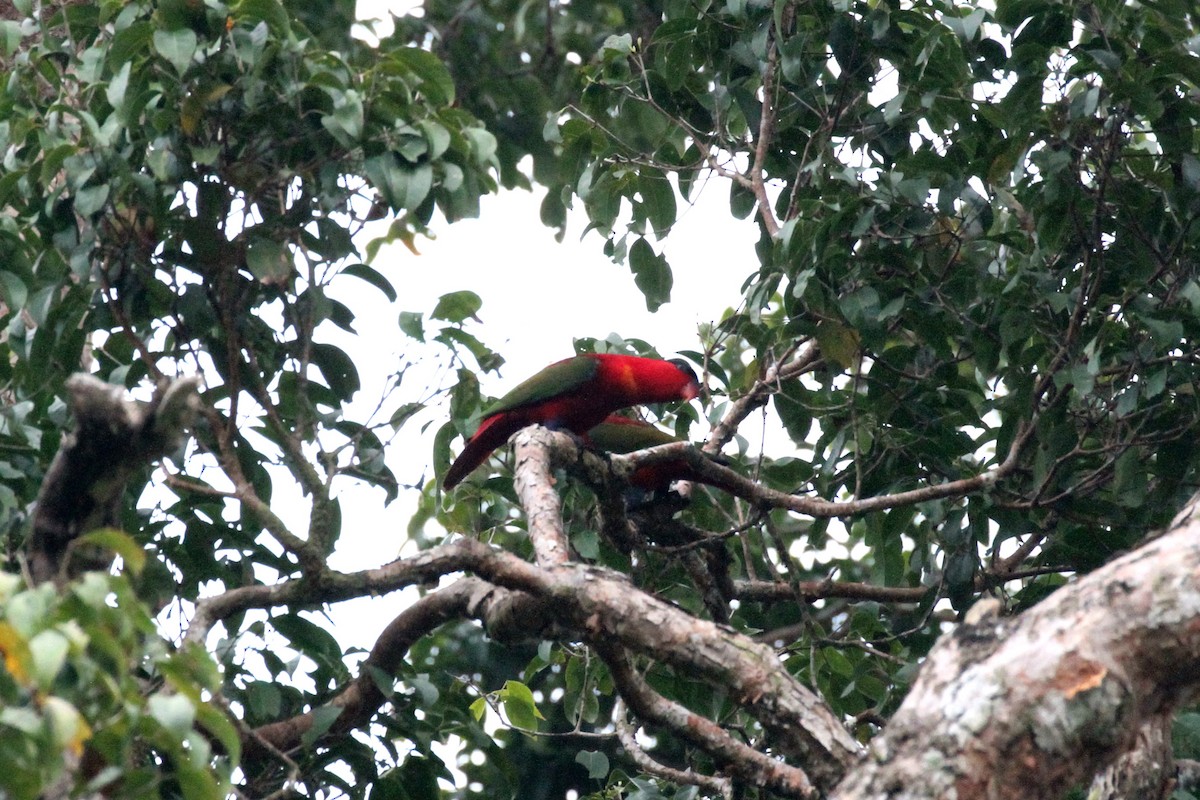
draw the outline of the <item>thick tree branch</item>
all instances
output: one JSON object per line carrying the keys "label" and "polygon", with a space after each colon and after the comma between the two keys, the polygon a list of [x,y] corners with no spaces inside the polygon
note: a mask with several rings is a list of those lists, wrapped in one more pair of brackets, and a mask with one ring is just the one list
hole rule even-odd
{"label": "thick tree branch", "polygon": [[726,688],[732,699],[763,724],[773,750],[803,766],[816,786],[828,789],[858,755],[858,745],[819,697],[789,674],[772,649],[728,628],[697,618],[675,606],[639,591],[621,574],[593,568],[555,569],[555,585],[550,595],[559,618],[569,627],[582,631],[589,641],[610,641],[712,685]]}
{"label": "thick tree branch", "polygon": [[51,580],[61,573],[70,544],[84,533],[117,522],[118,505],[129,477],[146,464],[179,447],[198,410],[199,378],[189,376],[160,384],[149,404],[128,399],[123,387],[114,386],[83,372],[67,379],[68,402],[76,423],[74,430],[66,434],[42,484],[33,517],[26,557],[31,578],[36,582]]}
{"label": "thick tree branch", "polygon": [[955,796],[960,800],[1057,799],[1072,785],[1084,783],[1136,745],[1139,729],[1171,711],[1200,688],[1200,524],[1194,499],[1165,534],[1060,590],[1015,620],[984,619],[943,638],[931,653],[908,697],[871,749],[871,757],[833,793],[837,800],[886,797],[898,800]]}
{"label": "thick tree branch", "polygon": [[545,444],[543,429],[536,427],[522,429],[513,437],[516,466],[514,486],[521,504],[526,513],[528,530],[537,563],[544,566],[563,564],[570,560],[568,541],[561,522],[561,501],[553,486],[550,461],[551,451]]}
{"label": "thick tree branch", "polygon": [[[340,713],[329,729],[330,733],[342,733],[365,726],[389,698],[383,688],[392,679],[415,642],[451,620],[474,618],[483,622],[489,634],[499,641],[518,641],[557,635],[550,604],[524,593],[505,590],[479,578],[463,578],[448,586],[423,597],[396,617],[384,630],[361,666],[359,675],[324,707],[340,709]],[[317,721],[316,712],[309,712],[288,719],[260,726],[245,739],[244,746],[249,760],[260,760],[273,749],[285,753],[299,746]]]}

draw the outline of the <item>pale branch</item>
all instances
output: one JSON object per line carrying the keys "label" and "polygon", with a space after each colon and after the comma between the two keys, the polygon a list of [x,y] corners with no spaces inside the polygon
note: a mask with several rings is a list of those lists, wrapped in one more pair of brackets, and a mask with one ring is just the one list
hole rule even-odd
{"label": "pale branch", "polygon": [[137,470],[181,446],[199,405],[199,378],[192,376],[161,382],[148,404],[128,399],[124,387],[111,385],[87,373],[78,373],[67,379],[68,405],[74,417],[74,429],[63,436],[62,443],[48,469],[38,494],[26,556],[30,576],[36,583],[54,579],[63,572],[72,543],[82,535],[100,527],[117,524],[119,503],[129,478]]}
{"label": "pale branch", "polygon": [[[792,494],[768,488],[716,462],[706,454],[713,439],[700,450],[688,442],[671,443],[608,458],[608,462],[576,444],[570,437],[535,426],[523,430],[515,437],[522,441],[523,459],[539,459],[534,451],[541,449],[547,452],[545,465],[538,461],[538,467],[547,469],[553,465],[581,465],[591,477],[590,482],[604,484],[606,472],[615,473],[623,479],[639,466],[684,461],[700,476],[711,479],[731,493],[759,507],[780,508],[817,518],[852,516],[950,497],[959,497],[990,488],[1018,467],[1020,453],[1032,434],[1032,426],[1023,426],[1014,439],[1005,460],[995,467],[970,477],[891,494],[838,502]],[[538,528],[534,540],[535,548],[540,540],[549,553],[553,551],[555,537],[562,537],[561,522],[551,516],[543,498],[544,491],[554,492],[547,479],[543,485],[533,481],[532,486],[540,487],[533,497],[537,502],[530,520],[530,529]],[[522,479],[518,468],[517,481]]]}
{"label": "pale branch", "polygon": [[555,569],[555,587],[551,593],[559,618],[569,627],[582,631],[590,641],[607,640],[667,665],[681,673],[727,690],[733,700],[763,724],[773,750],[804,765],[814,783],[827,789],[856,757],[860,748],[821,699],[791,675],[770,648],[728,628],[700,618],[637,589],[622,574],[594,568]]}
{"label": "pale branch", "polygon": [[716,761],[726,774],[739,778],[753,785],[763,787],[788,797],[815,798],[819,793],[804,771],[738,741],[716,723],[656,693],[633,667],[627,655],[620,647],[605,639],[599,639],[591,643],[608,667],[620,696],[639,717],[665,729],[673,736],[701,749]]}
{"label": "pale branch", "polygon": [[570,560],[569,543],[561,522],[561,500],[554,488],[550,462],[553,452],[545,443],[543,428],[536,426],[520,430],[513,436],[515,463],[514,487],[519,501],[526,514],[528,531],[537,563],[545,567],[566,563]]}
{"label": "pale branch", "polygon": [[325,568],[325,556],[314,542],[309,542],[292,532],[288,526],[259,495],[242,468],[234,444],[234,431],[228,419],[212,406],[204,404],[200,410],[217,439],[217,447],[213,453],[226,476],[234,486],[234,496],[262,527],[264,531],[277,541],[281,547],[295,556],[303,573],[318,574]]}
{"label": "pale branch", "polygon": [[[461,619],[476,619],[483,623],[488,634],[497,641],[522,642],[547,638],[564,638],[564,632],[557,624],[551,603],[523,592],[504,589],[479,578],[465,577],[422,598],[399,614],[385,629],[360,667],[359,675],[322,708],[337,708],[339,712],[327,731],[333,735],[364,727],[389,699],[389,686],[409,650],[421,638],[428,635],[445,623]],[[276,752],[287,753],[300,746],[318,720],[318,710],[313,710],[290,718],[263,725],[243,734],[243,747],[249,761],[260,761]],[[473,541],[469,549],[478,556],[491,549]],[[524,564],[520,559],[504,554],[509,558]]]}
{"label": "pale branch", "polygon": [[636,732],[626,717],[626,703],[619,699],[614,705],[613,718],[618,738],[626,754],[642,772],[682,786],[694,785],[726,800],[733,800],[733,782],[728,778],[708,775],[689,769],[682,770],[670,767],[655,760],[640,746],[636,739]]}
{"label": "pale branch", "polygon": [[322,553],[330,552],[340,531],[338,516],[334,511],[329,485],[334,474],[332,470],[324,481],[305,455],[303,438],[300,431],[286,424],[280,416],[269,390],[262,380],[263,371],[253,349],[247,349],[246,354],[251,367],[247,383],[249,393],[263,410],[267,423],[275,432],[275,438],[286,454],[285,464],[303,490],[310,498],[311,505],[309,519],[308,541],[313,548]]}
{"label": "pale branch", "polygon": [[[762,80],[762,99],[759,124],[753,162],[750,167],[751,188],[756,198],[760,218],[767,234],[774,239],[780,231],[765,184],[766,162],[774,142],[776,122],[776,98],[779,64],[779,53],[778,42],[784,34],[773,26],[768,32],[767,57]],[[791,3],[785,6],[784,16],[790,16]]]}
{"label": "pale branch", "polygon": [[1197,499],[1193,499],[1164,534],[1067,586],[1015,619],[983,618],[941,639],[927,658],[918,679],[883,733],[872,742],[871,754],[833,793],[835,800],[856,800],[886,796],[895,800],[920,800],[954,795],[960,800],[1057,800],[1070,786],[1085,783],[1135,746],[1142,726],[1175,710],[1200,688],[1200,520],[1195,517]]}

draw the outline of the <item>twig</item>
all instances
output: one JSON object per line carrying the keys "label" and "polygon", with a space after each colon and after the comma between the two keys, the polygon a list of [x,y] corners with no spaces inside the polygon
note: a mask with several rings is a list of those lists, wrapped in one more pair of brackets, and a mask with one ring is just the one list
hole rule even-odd
{"label": "twig", "polygon": [[596,640],[591,643],[604,660],[622,697],[638,716],[668,729],[676,736],[700,748],[721,764],[730,774],[790,797],[815,798],[820,794],[806,773],[800,769],[776,760],[736,740],[714,722],[656,693],[633,667],[626,653],[611,641]]}
{"label": "twig", "polygon": [[733,800],[733,784],[728,778],[701,774],[690,769],[680,770],[669,767],[655,760],[637,743],[634,729],[626,717],[625,702],[619,698],[613,708],[613,718],[618,738],[626,753],[641,771],[678,785],[693,785],[710,792],[721,795],[726,800]]}

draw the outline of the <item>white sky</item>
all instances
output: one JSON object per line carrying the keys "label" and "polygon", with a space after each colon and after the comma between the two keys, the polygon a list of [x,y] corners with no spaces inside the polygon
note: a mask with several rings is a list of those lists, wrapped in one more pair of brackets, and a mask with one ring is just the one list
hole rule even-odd
{"label": "white sky", "polygon": [[[595,232],[579,241],[586,222],[582,213],[573,213],[562,245],[539,220],[538,207],[543,193],[513,192],[483,198],[480,218],[448,224],[434,220],[437,239],[418,242],[419,257],[400,245],[384,247],[372,264],[394,283],[400,298],[389,305],[378,291],[352,280],[353,296],[339,294],[359,315],[355,324],[360,337],[339,342],[354,354],[364,384],[356,405],[361,419],[376,405],[382,380],[414,349],[395,326],[401,310],[428,313],[442,294],[469,288],[483,299],[479,323],[470,323],[467,329],[507,359],[499,375],[481,375],[483,392],[497,396],[549,363],[572,354],[572,339],[584,336],[603,338],[612,333],[647,340],[667,358],[682,349],[698,349],[697,324],[719,320],[726,307],[738,304],[741,283],[758,265],[752,248],[757,235],[754,224],[734,224],[728,212],[728,186],[716,180],[699,192],[697,206],[680,205],[680,221],[664,245],[675,275],[672,301],[650,314],[627,266],[614,264],[600,252],[603,241]],[[408,493],[385,509],[380,489],[343,493],[343,536],[330,564],[346,571],[377,566],[399,555],[416,500]],[[416,592],[340,604],[335,610],[333,632],[343,644],[369,649],[380,631]],[[418,436],[415,423],[388,446],[387,460],[402,483],[431,478],[432,434],[442,422],[437,418],[425,436]],[[294,503],[279,487],[273,506],[297,511],[288,520],[304,531],[308,503],[296,495]],[[445,373],[419,366],[411,372],[428,376],[426,380],[445,380]],[[401,396],[407,400],[424,386],[407,386]]]}

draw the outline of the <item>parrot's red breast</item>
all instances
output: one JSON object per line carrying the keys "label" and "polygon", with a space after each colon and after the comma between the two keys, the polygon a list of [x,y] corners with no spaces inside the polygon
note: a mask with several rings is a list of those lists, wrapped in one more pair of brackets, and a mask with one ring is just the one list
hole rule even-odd
{"label": "parrot's red breast", "polygon": [[534,424],[571,431],[582,436],[614,410],[638,404],[692,399],[699,395],[699,383],[693,370],[682,359],[666,360],[611,354],[587,354],[556,362],[522,383],[485,410],[483,420],[443,479],[443,487],[448,490],[455,486],[519,429]]}

